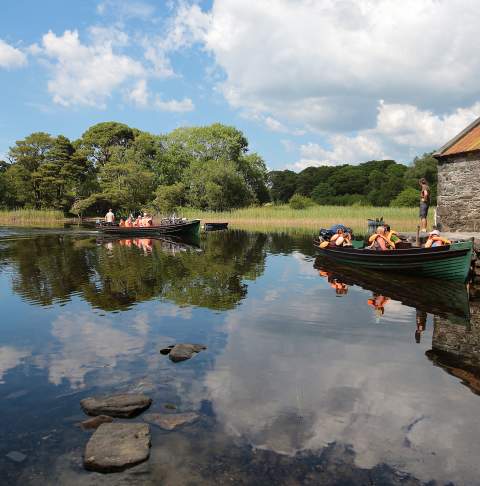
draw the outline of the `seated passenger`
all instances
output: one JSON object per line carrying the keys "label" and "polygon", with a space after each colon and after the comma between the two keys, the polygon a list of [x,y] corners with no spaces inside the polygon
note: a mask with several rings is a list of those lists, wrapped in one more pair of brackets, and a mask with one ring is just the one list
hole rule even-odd
{"label": "seated passenger", "polygon": [[134,222],[134,226],[137,227],[141,227],[142,225],[142,219],[140,215],[139,215]]}
{"label": "seated passenger", "polygon": [[367,248],[376,250],[383,251],[395,248],[395,244],[391,241],[385,236],[385,226],[379,226],[376,231],[369,239],[370,244]]}
{"label": "seated passenger", "polygon": [[351,234],[347,232],[344,232],[344,230],[340,228],[337,231],[337,233],[333,235],[330,239],[330,246],[351,246]]}
{"label": "seated passenger", "polygon": [[132,227],[133,225],[132,218],[129,216],[125,222],[125,227]]}
{"label": "seated passenger", "polygon": [[430,248],[447,245],[451,244],[451,243],[448,239],[444,238],[441,237],[439,232],[438,230],[434,230],[429,233],[429,234],[428,238],[425,244],[425,248]]}
{"label": "seated passenger", "polygon": [[391,229],[390,225],[384,225],[385,229],[385,237],[389,240],[395,245],[397,242],[401,241],[399,236],[397,232]]}
{"label": "seated passenger", "polygon": [[125,227],[125,222],[123,218],[121,218],[119,222],[119,226],[121,227]]}

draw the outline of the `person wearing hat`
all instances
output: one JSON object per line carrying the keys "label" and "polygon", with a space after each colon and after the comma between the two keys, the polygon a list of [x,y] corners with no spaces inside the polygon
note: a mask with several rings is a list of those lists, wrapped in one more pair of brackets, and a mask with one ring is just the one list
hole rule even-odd
{"label": "person wearing hat", "polygon": [[448,245],[451,243],[448,239],[441,237],[439,232],[438,230],[434,230],[429,233],[429,234],[428,238],[425,244],[425,248],[431,248],[441,246]]}

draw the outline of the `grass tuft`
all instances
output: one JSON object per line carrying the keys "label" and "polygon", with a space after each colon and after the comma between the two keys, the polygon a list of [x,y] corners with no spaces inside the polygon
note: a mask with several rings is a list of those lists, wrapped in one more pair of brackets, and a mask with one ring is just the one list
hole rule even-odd
{"label": "grass tuft", "polygon": [[33,225],[37,224],[44,225],[53,225],[62,223],[66,220],[62,211],[46,209],[39,210],[35,209],[16,209],[14,210],[0,210],[0,224],[17,225]]}

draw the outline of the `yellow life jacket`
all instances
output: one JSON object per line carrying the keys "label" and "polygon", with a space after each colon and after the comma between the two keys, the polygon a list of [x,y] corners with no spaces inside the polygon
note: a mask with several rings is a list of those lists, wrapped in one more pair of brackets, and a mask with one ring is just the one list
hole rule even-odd
{"label": "yellow life jacket", "polygon": [[393,242],[388,238],[384,235],[378,234],[379,233],[374,233],[374,234],[370,236],[369,241],[372,244],[376,241],[378,237],[382,238],[385,241],[386,245],[392,249],[396,248],[395,247],[395,243]]}

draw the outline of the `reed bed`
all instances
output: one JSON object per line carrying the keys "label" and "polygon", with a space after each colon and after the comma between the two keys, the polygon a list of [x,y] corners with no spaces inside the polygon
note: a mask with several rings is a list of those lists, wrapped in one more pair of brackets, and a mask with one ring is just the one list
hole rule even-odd
{"label": "reed bed", "polygon": [[204,222],[214,222],[229,221],[229,227],[280,231],[317,230],[321,227],[328,227],[337,223],[341,223],[352,228],[357,233],[365,233],[367,229],[367,219],[382,218],[398,231],[409,232],[416,231],[419,220],[417,208],[359,206],[314,206],[298,210],[293,209],[288,205],[274,205],[272,206],[252,207],[226,212],[217,212],[201,211],[189,208],[183,208],[181,214],[186,217],[200,219]]}
{"label": "reed bed", "polygon": [[17,209],[13,210],[0,210],[0,224],[7,225],[19,225],[23,226],[38,225],[47,226],[51,225],[54,226],[65,222],[66,220],[62,211],[46,209],[41,210],[33,209]]}

